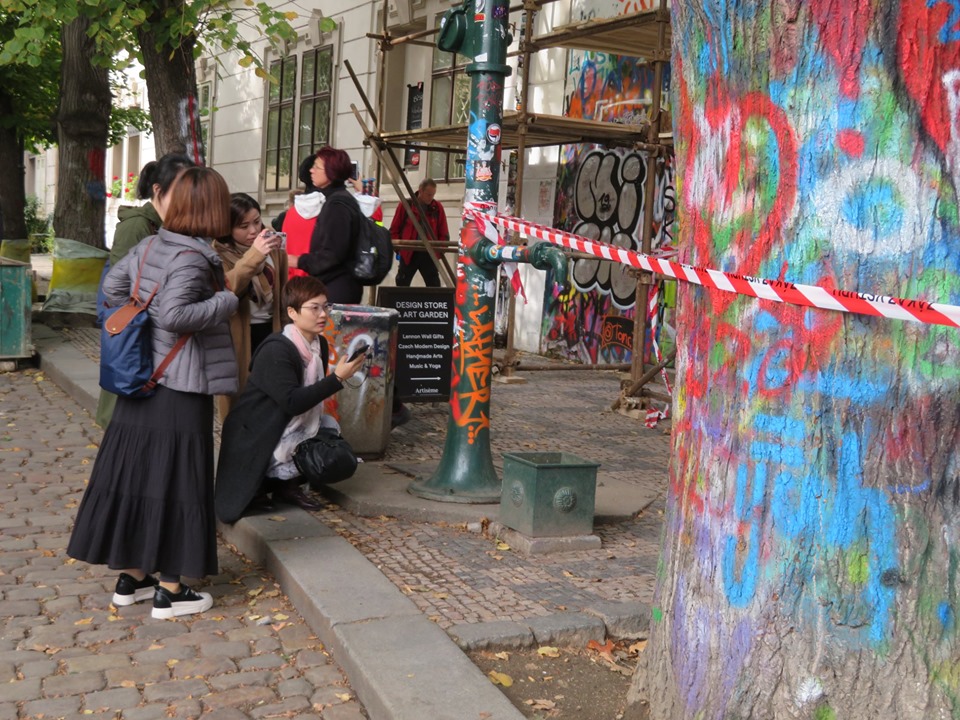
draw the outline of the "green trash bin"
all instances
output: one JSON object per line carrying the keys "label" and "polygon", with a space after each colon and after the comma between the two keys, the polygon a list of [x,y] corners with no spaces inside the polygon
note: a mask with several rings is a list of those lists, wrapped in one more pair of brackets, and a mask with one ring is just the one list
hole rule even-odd
{"label": "green trash bin", "polygon": [[532,538],[591,535],[593,528],[598,463],[586,460],[565,452],[534,452],[530,453],[504,453],[503,478],[500,508],[500,522],[505,526]]}
{"label": "green trash bin", "polygon": [[33,351],[31,333],[32,329],[31,320],[32,301],[31,296],[32,274],[30,264],[0,256],[0,359],[17,359],[30,357]]}

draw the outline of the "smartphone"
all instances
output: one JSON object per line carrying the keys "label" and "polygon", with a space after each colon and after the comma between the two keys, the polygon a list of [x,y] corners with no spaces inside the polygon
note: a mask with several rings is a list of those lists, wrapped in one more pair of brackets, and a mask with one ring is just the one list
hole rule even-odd
{"label": "smartphone", "polygon": [[269,237],[279,237],[280,241],[279,249],[284,250],[286,249],[287,233],[275,231],[270,233]]}
{"label": "smartphone", "polygon": [[357,161],[351,161],[352,170],[351,175],[351,179],[359,179],[359,169]]}
{"label": "smartphone", "polygon": [[369,348],[369,346],[367,343],[363,343],[357,347],[348,359],[348,362],[352,362],[354,361],[363,354],[365,354]]}

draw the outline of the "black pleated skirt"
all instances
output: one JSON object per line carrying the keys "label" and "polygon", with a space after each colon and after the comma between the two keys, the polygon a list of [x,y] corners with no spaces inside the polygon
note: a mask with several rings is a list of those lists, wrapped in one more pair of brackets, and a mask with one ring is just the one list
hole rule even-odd
{"label": "black pleated skirt", "polygon": [[214,504],[213,457],[213,401],[210,395],[183,393],[160,386],[153,397],[146,399],[119,398],[111,422],[106,429],[67,549],[69,556],[89,563],[106,565],[113,569],[133,569],[197,578],[218,573]]}

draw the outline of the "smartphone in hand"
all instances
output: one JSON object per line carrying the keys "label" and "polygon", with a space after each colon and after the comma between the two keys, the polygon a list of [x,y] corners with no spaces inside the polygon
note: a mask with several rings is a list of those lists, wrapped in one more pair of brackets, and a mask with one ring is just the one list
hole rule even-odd
{"label": "smartphone in hand", "polygon": [[359,357],[364,354],[369,350],[369,346],[366,342],[357,347],[348,359],[348,362],[353,362]]}

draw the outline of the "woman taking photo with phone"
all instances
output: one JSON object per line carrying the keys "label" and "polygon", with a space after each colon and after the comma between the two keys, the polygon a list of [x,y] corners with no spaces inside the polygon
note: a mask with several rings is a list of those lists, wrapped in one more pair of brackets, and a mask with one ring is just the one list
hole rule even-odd
{"label": "woman taking photo with phone", "polygon": [[[238,311],[231,319],[231,332],[237,357],[239,392],[244,389],[249,372],[250,360],[255,349],[268,335],[281,329],[282,292],[287,276],[287,256],[281,245],[283,235],[263,228],[259,203],[246,193],[233,193],[230,205],[231,233],[212,244],[223,263],[228,286],[240,300]],[[236,396],[220,396],[217,407],[222,421],[226,417]]]}
{"label": "woman taking photo with phone", "polygon": [[308,510],[320,509],[321,505],[303,492],[300,474],[293,461],[293,453],[299,443],[316,435],[320,427],[338,427],[335,419],[323,412],[322,402],[343,388],[343,383],[361,368],[365,360],[364,353],[354,359],[342,358],[331,374],[327,374],[329,347],[323,335],[330,307],[324,284],[311,276],[290,279],[285,288],[283,304],[289,321],[282,332],[269,336],[257,349],[246,387],[235,403],[223,426],[216,485],[216,514],[221,521],[231,523],[239,519],[253,502],[261,509],[269,509],[268,493],[272,493],[273,499],[288,502]]}

